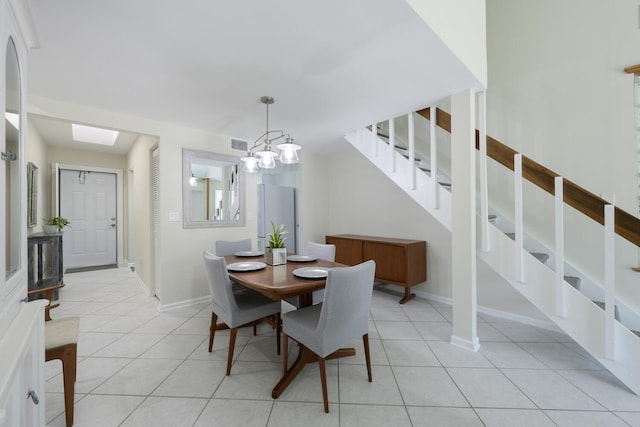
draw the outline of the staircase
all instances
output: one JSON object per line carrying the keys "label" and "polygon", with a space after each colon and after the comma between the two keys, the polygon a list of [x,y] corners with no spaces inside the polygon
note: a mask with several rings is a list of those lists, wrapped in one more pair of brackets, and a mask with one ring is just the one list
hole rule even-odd
{"label": "staircase", "polygon": [[[618,302],[608,307],[605,303],[607,294],[606,285],[595,284],[589,293],[581,289],[583,280],[574,268],[565,262],[562,254],[555,254],[523,235],[516,238],[513,225],[494,210],[485,221],[478,212],[477,225],[479,247],[476,255],[497,272],[535,306],[633,391],[640,395],[640,338],[631,330],[621,323]],[[347,133],[345,137],[353,146],[447,229],[451,231],[451,191],[455,191],[445,173],[433,171],[431,165],[436,162],[421,153],[417,154],[412,140],[413,129],[409,131],[408,144],[403,141],[397,141],[393,132],[382,134],[377,125]],[[616,230],[618,234],[618,218],[628,218],[619,214],[616,207]],[[486,237],[479,235],[483,225],[487,231]],[[574,206],[565,195],[564,202]],[[409,119],[411,129],[413,121],[411,113]],[[490,244],[481,243],[485,237]],[[437,152],[432,148],[431,153]]]}

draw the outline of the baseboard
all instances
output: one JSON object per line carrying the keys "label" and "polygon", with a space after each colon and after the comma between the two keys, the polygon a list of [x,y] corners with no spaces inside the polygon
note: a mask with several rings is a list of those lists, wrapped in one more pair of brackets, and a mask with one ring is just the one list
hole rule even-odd
{"label": "baseboard", "polygon": [[476,352],[480,349],[480,345],[478,337],[476,336],[473,341],[468,340],[454,335],[452,335],[450,342],[451,344],[464,349]]}
{"label": "baseboard", "polygon": [[189,300],[185,300],[174,303],[164,305],[160,304],[158,307],[158,311],[165,312],[177,309],[191,306],[205,302],[209,302],[211,299],[210,295],[201,297]]}
{"label": "baseboard", "polygon": [[[498,318],[521,323],[540,328],[557,332],[561,332],[559,328],[552,322],[529,317],[510,312],[490,308],[482,306],[477,306],[477,312],[483,314],[489,315]],[[412,292],[416,294],[416,297],[437,302],[451,306],[453,301],[451,297],[445,297],[440,295],[418,290],[412,289]],[[384,284],[380,284],[382,288],[400,296],[405,295],[397,290],[397,286]]]}
{"label": "baseboard", "polygon": [[143,290],[147,296],[155,296],[155,292],[154,294],[150,289],[138,274],[138,273],[134,271],[132,272],[138,283]]}

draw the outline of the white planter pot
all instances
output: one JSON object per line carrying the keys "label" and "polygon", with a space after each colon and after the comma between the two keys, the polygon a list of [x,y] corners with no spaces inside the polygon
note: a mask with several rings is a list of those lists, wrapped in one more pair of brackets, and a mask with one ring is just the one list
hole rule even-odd
{"label": "white planter pot", "polygon": [[43,226],[45,234],[55,234],[59,232],[58,227],[55,225],[45,225]]}
{"label": "white planter pot", "polygon": [[275,248],[265,247],[265,255],[266,263],[273,266],[278,265],[287,264],[287,252],[286,248]]}

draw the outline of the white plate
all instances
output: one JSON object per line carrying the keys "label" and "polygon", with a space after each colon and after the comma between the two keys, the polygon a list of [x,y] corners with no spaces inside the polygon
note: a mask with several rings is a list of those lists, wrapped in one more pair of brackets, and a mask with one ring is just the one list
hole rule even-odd
{"label": "white plate", "polygon": [[303,255],[291,255],[287,257],[287,260],[293,262],[310,262],[315,261],[319,258]]}
{"label": "white plate", "polygon": [[255,257],[264,255],[264,252],[262,251],[239,251],[234,254],[235,256],[244,257]]}
{"label": "white plate", "polygon": [[238,262],[227,265],[227,270],[238,272],[242,272],[258,270],[265,268],[266,264],[263,262]]}
{"label": "white plate", "polygon": [[293,271],[293,274],[298,277],[305,278],[322,278],[327,277],[329,269],[324,267],[309,267],[305,268],[300,268]]}

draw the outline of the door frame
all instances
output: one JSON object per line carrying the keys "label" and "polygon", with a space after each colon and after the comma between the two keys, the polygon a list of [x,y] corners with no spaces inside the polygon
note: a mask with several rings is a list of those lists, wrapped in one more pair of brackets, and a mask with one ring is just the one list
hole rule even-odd
{"label": "door frame", "polygon": [[123,169],[116,169],[88,166],[53,163],[51,168],[52,176],[52,193],[51,204],[53,215],[59,215],[59,200],[60,194],[59,171],[63,169],[66,170],[82,170],[92,172],[111,173],[116,174],[116,222],[117,220],[116,235],[117,239],[116,246],[116,255],[117,263],[119,267],[125,266],[123,254],[124,254],[124,227],[123,182]]}

